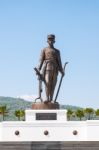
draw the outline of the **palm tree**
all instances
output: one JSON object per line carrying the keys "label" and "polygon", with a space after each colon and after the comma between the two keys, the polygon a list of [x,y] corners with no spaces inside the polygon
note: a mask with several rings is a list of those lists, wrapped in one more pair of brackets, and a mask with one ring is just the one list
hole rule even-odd
{"label": "palm tree", "polygon": [[2,107],[0,105],[0,115],[2,115]]}
{"label": "palm tree", "polygon": [[98,108],[95,112],[96,116],[99,116],[99,110]]}
{"label": "palm tree", "polygon": [[95,114],[94,113],[94,109],[92,108],[87,108],[84,110],[85,114],[89,115],[88,116],[88,120],[92,119],[91,118],[91,115]]}
{"label": "palm tree", "polygon": [[0,113],[2,116],[2,120],[4,121],[6,114],[7,116],[8,111],[6,105],[4,106],[0,106]]}
{"label": "palm tree", "polygon": [[71,116],[73,115],[73,111],[70,109],[68,109],[67,112],[67,116],[68,120],[71,120]]}
{"label": "palm tree", "polygon": [[84,111],[80,109],[78,109],[78,111],[77,109],[75,113],[77,117],[78,117],[81,121],[82,117],[84,117]]}
{"label": "palm tree", "polygon": [[15,113],[16,118],[17,117],[20,122],[20,120],[22,119],[20,118],[25,116],[25,111],[23,110],[16,110]]}

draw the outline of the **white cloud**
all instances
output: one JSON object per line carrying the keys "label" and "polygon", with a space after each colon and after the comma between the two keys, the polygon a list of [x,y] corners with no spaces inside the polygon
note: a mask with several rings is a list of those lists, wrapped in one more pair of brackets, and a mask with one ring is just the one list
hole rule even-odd
{"label": "white cloud", "polygon": [[23,99],[27,101],[32,101],[33,102],[37,97],[37,95],[20,95],[22,96],[17,96],[17,98],[19,98]]}

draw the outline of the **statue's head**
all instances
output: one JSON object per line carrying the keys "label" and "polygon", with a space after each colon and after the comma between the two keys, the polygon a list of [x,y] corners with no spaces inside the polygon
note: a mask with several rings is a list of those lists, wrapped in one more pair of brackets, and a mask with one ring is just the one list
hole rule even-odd
{"label": "statue's head", "polygon": [[47,36],[47,42],[50,44],[54,44],[55,42],[55,35],[51,34]]}

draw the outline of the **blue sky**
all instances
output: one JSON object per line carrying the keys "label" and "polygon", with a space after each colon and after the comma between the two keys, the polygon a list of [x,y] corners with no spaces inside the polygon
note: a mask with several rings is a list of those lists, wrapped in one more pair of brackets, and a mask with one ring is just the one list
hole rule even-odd
{"label": "blue sky", "polygon": [[[62,1],[54,0],[0,0],[0,96],[10,96],[14,97],[24,95],[38,95],[38,81],[33,68],[38,65],[40,53],[42,48],[47,46],[46,40],[46,36],[51,33],[56,34],[56,40],[55,47],[59,49],[61,53],[62,62],[63,64],[67,61],[70,61],[66,69],[66,74],[64,78],[58,99],[59,103],[79,106],[84,107],[90,107],[99,108],[99,1],[97,0],[60,0]],[[60,80],[60,74],[59,77]]]}

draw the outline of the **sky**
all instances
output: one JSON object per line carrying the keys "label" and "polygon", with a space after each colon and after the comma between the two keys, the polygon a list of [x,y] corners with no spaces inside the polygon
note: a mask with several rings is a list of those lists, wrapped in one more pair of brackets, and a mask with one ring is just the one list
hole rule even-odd
{"label": "sky", "polygon": [[[61,104],[72,105],[83,107],[88,107],[99,108],[99,0],[36,0],[0,0],[0,96],[12,96],[10,97],[32,96],[36,97],[38,94],[38,82],[37,77],[33,68],[38,66],[40,54],[43,48],[47,46],[47,34],[55,34],[56,40],[55,47],[60,50],[62,62],[63,67],[64,63],[68,61],[69,63],[66,67],[65,73],[58,98],[58,102]],[[60,80],[61,74],[59,74],[57,83],[56,92]],[[43,98],[45,90],[43,86]]]}

